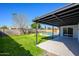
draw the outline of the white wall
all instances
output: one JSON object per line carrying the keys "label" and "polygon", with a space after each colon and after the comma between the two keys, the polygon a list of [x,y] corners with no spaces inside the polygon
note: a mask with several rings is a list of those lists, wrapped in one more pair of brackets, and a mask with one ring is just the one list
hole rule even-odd
{"label": "white wall", "polygon": [[71,25],[67,26],[61,26],[60,29],[60,36],[63,36],[63,28],[69,28],[67,27],[73,28],[73,38],[78,38],[78,25]]}
{"label": "white wall", "polygon": [[74,25],[73,28],[73,36],[74,38],[78,38],[78,25]]}
{"label": "white wall", "polygon": [[60,27],[59,32],[60,36],[63,36],[63,27]]}

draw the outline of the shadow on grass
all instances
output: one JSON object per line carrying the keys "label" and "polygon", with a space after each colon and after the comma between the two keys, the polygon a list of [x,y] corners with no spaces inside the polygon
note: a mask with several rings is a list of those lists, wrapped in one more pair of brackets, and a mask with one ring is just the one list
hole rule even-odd
{"label": "shadow on grass", "polygon": [[55,36],[49,36],[41,38],[47,40],[52,40],[57,37],[59,36],[57,35],[53,35]]}
{"label": "shadow on grass", "polygon": [[50,40],[54,37],[50,36],[45,36],[47,37],[42,37],[40,41],[39,40],[38,44],[42,42],[44,41],[42,40],[46,41],[44,40]]}
{"label": "shadow on grass", "polygon": [[0,31],[0,56],[32,56],[32,55],[29,50],[25,50],[21,45],[22,44],[19,44],[15,41],[8,35]]}
{"label": "shadow on grass", "polygon": [[44,40],[54,40],[52,39],[58,37],[58,35],[53,35],[55,36],[46,36],[42,38],[41,39],[38,43],[38,44],[42,42]]}
{"label": "shadow on grass", "polygon": [[41,39],[50,40],[54,37],[50,36],[46,36],[48,37],[44,37]]}

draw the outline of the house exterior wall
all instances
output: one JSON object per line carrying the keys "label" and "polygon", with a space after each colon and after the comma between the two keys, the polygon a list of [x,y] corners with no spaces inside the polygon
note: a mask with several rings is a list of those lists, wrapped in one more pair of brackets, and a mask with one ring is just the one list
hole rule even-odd
{"label": "house exterior wall", "polygon": [[79,41],[79,23],[78,25],[78,43]]}
{"label": "house exterior wall", "polygon": [[71,25],[67,26],[61,26],[60,29],[60,36],[63,36],[63,28],[69,28],[67,27],[73,28],[73,38],[78,38],[79,37],[78,30],[79,25]]}

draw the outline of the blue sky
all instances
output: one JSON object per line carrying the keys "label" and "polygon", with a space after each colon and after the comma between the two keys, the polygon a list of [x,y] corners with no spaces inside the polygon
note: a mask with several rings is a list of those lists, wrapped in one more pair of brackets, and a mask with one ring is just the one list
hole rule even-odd
{"label": "blue sky", "polygon": [[9,3],[10,4],[6,3],[8,4],[4,3],[5,4],[1,3],[3,4],[0,3],[0,26],[4,25],[11,26],[13,25],[12,17],[12,13],[20,13],[24,14],[27,18],[26,22],[27,20],[26,24],[27,22],[29,26],[31,24],[33,19],[38,16],[40,16],[55,10],[62,7],[66,5],[67,4],[61,3],[22,3],[24,4],[20,3],[16,3],[18,4],[12,3],[13,4]]}

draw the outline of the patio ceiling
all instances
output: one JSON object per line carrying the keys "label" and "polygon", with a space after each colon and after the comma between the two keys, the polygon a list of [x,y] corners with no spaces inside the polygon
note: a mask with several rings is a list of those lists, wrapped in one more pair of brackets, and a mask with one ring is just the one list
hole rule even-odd
{"label": "patio ceiling", "polygon": [[70,25],[74,25],[79,23],[79,4],[72,4],[68,5],[55,11],[40,17],[33,21],[35,22],[45,24],[56,26],[63,26]]}

